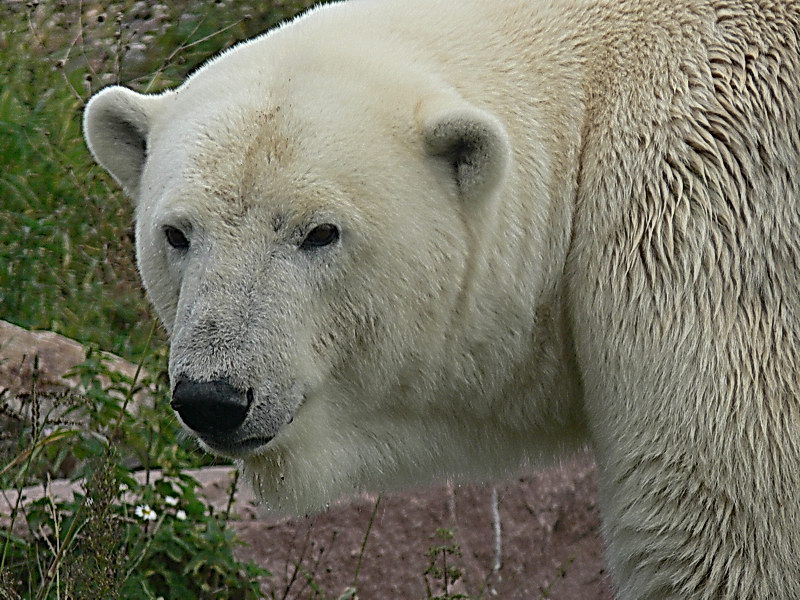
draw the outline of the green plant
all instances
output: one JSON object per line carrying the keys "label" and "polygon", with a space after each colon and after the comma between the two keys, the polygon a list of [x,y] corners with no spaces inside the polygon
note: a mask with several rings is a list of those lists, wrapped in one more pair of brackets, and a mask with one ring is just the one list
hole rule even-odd
{"label": "green plant", "polygon": [[[85,461],[75,472],[84,476],[83,492],[69,501],[56,499],[49,495],[27,505],[18,498],[10,517],[10,526],[0,532],[3,597],[46,598],[163,598],[167,599],[224,598],[248,599],[260,597],[259,578],[269,574],[255,565],[239,562],[232,553],[238,541],[226,523],[230,508],[218,515],[198,497],[198,482],[180,469],[192,462],[189,449],[179,450],[152,442],[164,425],[163,418],[136,420],[141,426],[131,427],[130,403],[134,393],[144,392],[165,403],[163,387],[153,378],[126,380],[105,368],[105,362],[93,354],[77,369],[83,382],[82,401],[70,406],[73,427],[49,420],[49,413],[39,413],[40,421],[24,424],[25,448],[0,475],[0,486],[21,491],[33,472],[42,472],[51,458],[68,450]],[[142,440],[149,440],[146,447],[162,468],[157,479],[145,470],[143,478],[137,478],[130,472],[131,451],[143,446]],[[41,403],[34,382],[30,402]],[[231,502],[235,493],[235,481],[230,491]],[[13,526],[18,523],[24,524],[24,532]]]}
{"label": "green plant", "polygon": [[437,542],[428,549],[427,554],[429,561],[428,566],[423,575],[426,592],[426,600],[469,600],[467,595],[451,591],[453,585],[462,578],[463,572],[456,562],[461,556],[460,546],[454,541],[454,535],[452,531],[444,528],[436,529],[434,537]]}
{"label": "green plant", "polygon": [[80,33],[74,9],[31,3],[4,3],[0,8],[0,20],[6,33],[0,63],[4,78],[0,96],[0,189],[4,206],[0,216],[0,302],[2,317],[27,327],[50,329],[74,338],[95,342],[106,349],[129,357],[140,352],[148,330],[131,325],[148,318],[149,310],[136,282],[129,231],[130,207],[127,199],[93,163],[82,141],[80,127],[81,108],[92,87],[88,67],[73,56],[97,54],[92,46],[77,47],[67,41]]}
{"label": "green plant", "polygon": [[237,561],[231,552],[237,542],[233,531],[226,526],[227,514],[216,515],[197,497],[197,481],[184,474],[177,474],[173,477],[159,480],[155,485],[140,487],[133,514],[148,531],[148,519],[153,519],[152,530],[131,549],[132,563],[121,591],[123,597],[132,599],[160,597],[177,599],[210,598],[261,598],[258,578],[268,576],[269,572],[254,565]]}

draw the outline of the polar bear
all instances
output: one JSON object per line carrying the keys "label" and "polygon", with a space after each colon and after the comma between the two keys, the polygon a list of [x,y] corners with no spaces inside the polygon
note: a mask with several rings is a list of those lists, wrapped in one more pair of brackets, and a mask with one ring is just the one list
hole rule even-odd
{"label": "polar bear", "polygon": [[85,108],[85,134],[92,153],[136,202],[137,257],[144,285],[171,338],[172,407],[209,450],[236,459],[265,503],[278,510],[304,513],[360,490],[386,489],[444,478],[491,478],[589,444],[596,455],[608,561],[619,598],[800,599],[800,2],[781,0],[371,0],[329,4],[210,60],[177,89],[146,96],[118,86],[100,91]]}

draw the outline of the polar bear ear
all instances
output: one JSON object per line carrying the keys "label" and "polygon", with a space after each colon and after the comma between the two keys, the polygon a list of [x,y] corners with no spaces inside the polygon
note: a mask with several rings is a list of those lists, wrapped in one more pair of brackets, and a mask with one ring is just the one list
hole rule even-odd
{"label": "polar bear ear", "polygon": [[85,139],[90,150],[98,163],[108,171],[130,196],[135,197],[141,176],[147,153],[147,138],[153,115],[158,106],[161,97],[144,95],[120,86],[113,86],[104,89],[91,98],[85,109],[83,122]]}
{"label": "polar bear ear", "polygon": [[430,155],[448,163],[460,196],[466,201],[478,201],[491,195],[505,176],[511,153],[509,138],[502,123],[492,115],[459,99],[447,97],[429,101],[421,106],[419,111],[425,148]]}

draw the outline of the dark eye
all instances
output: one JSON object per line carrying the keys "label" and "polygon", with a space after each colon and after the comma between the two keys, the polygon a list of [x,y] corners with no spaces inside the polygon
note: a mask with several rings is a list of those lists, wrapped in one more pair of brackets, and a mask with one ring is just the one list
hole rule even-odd
{"label": "dark eye", "polygon": [[168,226],[163,229],[168,242],[173,248],[180,249],[187,249],[190,245],[189,241],[181,230],[171,226]]}
{"label": "dark eye", "polygon": [[305,250],[326,246],[338,240],[339,238],[339,230],[334,224],[322,224],[312,229],[307,235],[299,247]]}

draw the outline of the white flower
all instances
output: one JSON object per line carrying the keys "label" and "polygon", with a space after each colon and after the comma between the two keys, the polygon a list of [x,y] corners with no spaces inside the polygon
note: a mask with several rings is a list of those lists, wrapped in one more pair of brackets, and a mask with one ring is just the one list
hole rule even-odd
{"label": "white flower", "polygon": [[178,498],[171,496],[165,496],[164,501],[167,505],[172,506],[176,506],[179,502]]}
{"label": "white flower", "polygon": [[120,483],[119,486],[119,490],[120,492],[124,492],[128,490],[129,489],[128,485],[124,483]]}
{"label": "white flower", "polygon": [[156,519],[157,515],[155,511],[151,509],[149,505],[145,504],[136,506],[135,511],[135,515],[140,518],[146,521],[151,521]]}
{"label": "white flower", "polygon": [[186,520],[187,516],[185,511],[181,509],[180,509],[176,511],[175,516],[178,520],[182,521]]}

